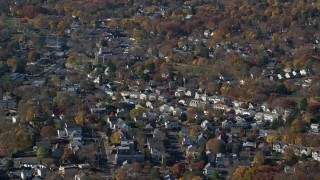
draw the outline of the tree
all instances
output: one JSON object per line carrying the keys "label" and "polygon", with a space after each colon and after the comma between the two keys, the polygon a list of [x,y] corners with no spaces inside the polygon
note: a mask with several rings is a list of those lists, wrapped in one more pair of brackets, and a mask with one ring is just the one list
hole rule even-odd
{"label": "tree", "polygon": [[127,173],[125,169],[120,168],[116,174],[116,180],[121,180],[128,179],[128,177]]}
{"label": "tree", "polygon": [[51,126],[43,126],[41,129],[40,135],[42,139],[50,139],[57,136],[57,132],[56,128],[55,128]]}
{"label": "tree", "polygon": [[293,121],[291,125],[291,130],[296,133],[300,133],[305,131],[306,129],[304,122],[301,120],[297,119]]}
{"label": "tree", "polygon": [[121,138],[121,134],[118,132],[113,132],[111,135],[110,140],[112,144],[120,144]]}
{"label": "tree", "polygon": [[159,169],[155,168],[153,168],[151,172],[151,180],[160,180],[161,178],[160,174]]}
{"label": "tree", "polygon": [[23,73],[25,70],[25,64],[21,59],[15,58],[11,58],[7,60],[7,63],[9,67],[10,67],[13,72]]}
{"label": "tree", "polygon": [[298,161],[296,156],[295,156],[294,152],[292,148],[288,148],[286,149],[285,150],[284,155],[285,161],[286,159],[287,164],[292,166],[293,165]]}
{"label": "tree", "polygon": [[33,50],[28,53],[28,57],[29,61],[36,61],[40,58],[40,54],[37,52]]}
{"label": "tree", "polygon": [[144,114],[142,113],[146,113],[148,111],[144,108],[138,107],[139,108],[132,109],[130,112],[130,117],[133,119],[139,117],[140,117]]}
{"label": "tree", "polygon": [[37,151],[37,157],[43,158],[47,158],[49,155],[49,150],[46,148],[42,146],[38,148]]}
{"label": "tree", "polygon": [[82,126],[83,126],[84,122],[84,113],[82,110],[78,112],[76,118],[75,116],[75,121],[77,125]]}
{"label": "tree", "polygon": [[5,166],[6,164],[6,169],[9,170],[10,170],[14,167],[14,163],[12,159],[9,159],[7,160]]}
{"label": "tree", "polygon": [[260,151],[256,153],[253,161],[254,165],[257,166],[263,165],[265,161],[265,157],[263,153],[263,152]]}
{"label": "tree", "polygon": [[184,172],[185,172],[185,166],[181,163],[178,163],[174,164],[171,168],[171,170],[176,176],[181,177]]}
{"label": "tree", "polygon": [[182,122],[187,120],[187,118],[188,118],[186,113],[181,113],[180,117],[179,118]]}
{"label": "tree", "polygon": [[109,72],[115,72],[116,71],[116,67],[112,61],[110,59],[107,63],[107,67],[109,67]]}
{"label": "tree", "polygon": [[302,111],[306,111],[308,106],[307,98],[302,98],[299,105],[299,109]]}
{"label": "tree", "polygon": [[207,143],[206,146],[206,150],[207,150],[215,154],[221,153],[225,152],[225,144],[218,139],[216,138],[212,138],[214,139],[210,139]]}
{"label": "tree", "polygon": [[63,152],[63,154],[61,158],[62,161],[65,162],[72,163],[76,162],[77,159],[76,156],[75,156],[70,148],[65,148]]}
{"label": "tree", "polygon": [[179,86],[184,86],[184,80],[183,76],[179,71],[176,76],[176,81]]}

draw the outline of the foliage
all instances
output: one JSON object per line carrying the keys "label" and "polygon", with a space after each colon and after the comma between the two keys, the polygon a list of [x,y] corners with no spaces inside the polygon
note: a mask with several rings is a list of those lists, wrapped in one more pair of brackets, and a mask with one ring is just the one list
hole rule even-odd
{"label": "foliage", "polygon": [[253,161],[253,162],[255,166],[259,166],[263,165],[265,161],[265,157],[263,153],[263,152],[260,151],[256,153],[254,158]]}
{"label": "foliage", "polygon": [[9,159],[7,160],[5,165],[7,170],[11,170],[14,166],[14,163],[12,159]]}
{"label": "foliage", "polygon": [[43,126],[41,129],[40,135],[42,139],[50,139],[56,136],[57,136],[57,131],[54,127],[50,126]]}
{"label": "foliage", "polygon": [[132,119],[141,117],[143,114],[144,113],[148,112],[147,111],[145,108],[139,107],[137,108],[135,108],[130,111],[130,116]]}
{"label": "foliage", "polygon": [[207,150],[215,154],[221,153],[225,152],[225,144],[222,142],[217,138],[212,138],[214,139],[210,139],[207,143],[206,146],[206,150]]}
{"label": "foliage", "polygon": [[161,178],[160,174],[159,169],[153,168],[151,172],[151,180],[160,180]]}
{"label": "foliage", "polygon": [[37,152],[37,157],[43,158],[47,158],[49,155],[49,150],[46,148],[42,146],[40,147],[38,147]]}
{"label": "foliage", "polygon": [[264,166],[250,167],[252,168],[241,167],[237,168],[232,177],[232,179],[236,180],[247,179],[260,179],[261,177],[261,173],[263,173],[265,175],[262,177],[268,180],[272,180],[274,176],[279,170],[277,167],[267,166],[269,165],[262,165]]}
{"label": "foliage", "polygon": [[120,144],[121,138],[121,134],[118,132],[113,132],[111,135],[110,140],[112,144]]}
{"label": "foliage", "polygon": [[187,118],[188,118],[186,113],[181,113],[180,117],[178,118],[183,122],[187,120]]}
{"label": "foliage", "polygon": [[171,170],[176,176],[181,177],[184,172],[185,172],[185,166],[181,163],[178,163],[174,164],[171,168]]}
{"label": "foliage", "polygon": [[84,125],[84,113],[81,109],[81,112],[80,110],[75,118],[75,121],[77,125],[82,126]]}

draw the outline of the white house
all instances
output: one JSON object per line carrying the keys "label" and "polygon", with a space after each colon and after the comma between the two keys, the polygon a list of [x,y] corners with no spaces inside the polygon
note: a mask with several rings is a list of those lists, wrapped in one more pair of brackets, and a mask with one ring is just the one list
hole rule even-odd
{"label": "white house", "polygon": [[320,149],[313,149],[311,155],[312,153],[312,157],[315,161],[319,161],[320,163]]}
{"label": "white house", "polygon": [[236,126],[241,127],[247,127],[249,125],[247,121],[244,119],[238,116],[236,118]]}
{"label": "white house", "polygon": [[147,100],[147,95],[145,93],[141,93],[139,98],[142,100]]}
{"label": "white house", "polygon": [[232,122],[228,121],[229,120],[225,120],[223,121],[221,126],[223,126],[221,127],[225,129],[229,129],[233,126]]}
{"label": "white house", "polygon": [[170,108],[167,104],[163,104],[163,105],[159,107],[160,112],[165,113],[169,113],[170,112]]}
{"label": "white house", "polygon": [[273,121],[278,119],[279,115],[280,114],[267,112],[265,113],[264,114],[264,120],[272,122]]}
{"label": "white house", "polygon": [[203,128],[203,129],[207,127],[210,128],[212,128],[212,123],[207,120],[203,121],[201,124],[201,128]]}
{"label": "white house", "polygon": [[316,124],[314,123],[310,125],[310,127],[311,131],[315,132],[319,132],[319,124]]}
{"label": "white house", "polygon": [[285,142],[274,142],[272,148],[273,150],[279,153],[284,153],[285,149],[287,149],[289,146],[289,144]]}
{"label": "white house", "polygon": [[206,175],[211,175],[215,173],[215,169],[214,168],[211,164],[212,163],[208,163],[204,168],[203,170],[203,174]]}

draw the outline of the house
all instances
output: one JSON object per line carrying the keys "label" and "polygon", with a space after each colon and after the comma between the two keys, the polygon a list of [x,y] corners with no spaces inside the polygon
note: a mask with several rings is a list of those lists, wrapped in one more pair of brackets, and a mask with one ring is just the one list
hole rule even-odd
{"label": "house", "polygon": [[272,146],[272,149],[277,152],[280,153],[284,153],[285,149],[287,149],[289,145],[288,143],[284,142],[274,142]]}
{"label": "house", "polygon": [[214,128],[213,127],[212,123],[207,120],[203,121],[201,124],[201,128],[203,128],[203,129],[207,127],[210,129]]}
{"label": "house", "polygon": [[242,146],[243,150],[248,151],[252,151],[256,148],[255,143],[251,142],[243,142]]}
{"label": "house", "polygon": [[197,100],[192,100],[189,102],[189,106],[192,107],[196,107],[205,106],[207,103],[203,101]]}
{"label": "house", "polygon": [[278,119],[279,115],[280,114],[275,113],[267,112],[265,113],[264,114],[264,120],[272,122],[273,121]]}
{"label": "house", "polygon": [[48,170],[47,169],[45,166],[41,165],[39,165],[32,167],[32,168],[34,172],[34,175],[41,178],[45,178],[46,175]]}
{"label": "house", "polygon": [[225,102],[225,97],[219,96],[209,96],[208,99],[208,101],[214,103],[214,104],[222,102]]}
{"label": "house", "polygon": [[215,173],[215,169],[214,168],[211,164],[212,163],[207,163],[207,164],[203,169],[203,174],[206,175],[211,175]]}
{"label": "house", "polygon": [[165,124],[165,128],[171,130],[177,130],[181,127],[180,126],[179,122],[175,121],[166,121]]}
{"label": "house", "polygon": [[316,124],[314,123],[310,125],[310,128],[312,132],[319,132],[319,124]]}
{"label": "house", "polygon": [[153,160],[157,161],[161,161],[163,156],[165,156],[166,153],[163,141],[159,139],[151,138],[147,140],[148,149],[150,150],[151,156]]}
{"label": "house", "polygon": [[163,104],[163,105],[159,107],[160,112],[165,113],[169,113],[170,112],[170,108],[167,104]]}
{"label": "house", "polygon": [[61,166],[59,168],[59,174],[60,174],[64,175],[66,172],[66,170],[71,169],[75,169],[79,168],[75,165],[73,164],[69,165]]}
{"label": "house", "polygon": [[154,129],[153,133],[152,131],[153,138],[162,140],[166,139],[166,135],[165,132],[161,131],[159,128],[155,128],[157,129]]}
{"label": "house", "polygon": [[189,145],[186,150],[186,157],[189,158],[187,157],[191,157],[195,158],[199,153],[199,148],[195,145]]}
{"label": "house", "polygon": [[320,149],[313,149],[311,154],[313,159],[313,160],[318,161],[320,162]]}
{"label": "house", "polygon": [[188,137],[184,137],[182,141],[182,145],[184,146],[188,146],[193,144],[197,141],[196,140],[194,137],[186,136]]}
{"label": "house", "polygon": [[62,157],[63,151],[59,146],[59,144],[55,144],[51,149],[51,156],[56,159],[60,159]]}
{"label": "house", "polygon": [[91,178],[82,171],[80,173],[76,174],[75,175],[75,179],[73,180],[88,180]]}
{"label": "house", "polygon": [[238,116],[236,118],[236,124],[235,125],[239,127],[248,127],[249,124],[248,124],[246,120]]}
{"label": "house", "polygon": [[108,117],[107,121],[109,124],[111,129],[116,130],[121,129],[127,131],[129,130],[129,126],[125,123],[125,121],[120,118],[114,117]]}
{"label": "house", "polygon": [[204,147],[206,145],[207,141],[207,137],[203,135],[205,134],[201,133],[198,137],[197,141],[199,145],[199,146]]}
{"label": "house", "polygon": [[226,156],[225,158],[225,154],[219,153],[216,155],[215,165],[218,167],[226,167],[228,166],[228,162]]}
{"label": "house", "polygon": [[22,170],[21,173],[21,179],[27,180],[32,178],[33,176],[33,171],[31,170]]}
{"label": "house", "polygon": [[217,110],[221,110],[226,111],[229,109],[229,106],[224,104],[218,103],[213,105],[213,109]]}
{"label": "house", "polygon": [[214,154],[209,151],[206,151],[206,158],[207,158],[209,163],[215,163],[216,158]]}
{"label": "house", "polygon": [[148,95],[149,101],[156,101],[158,97],[159,96],[155,93],[151,93]]}
{"label": "house", "polygon": [[176,116],[180,116],[182,113],[183,112],[182,109],[181,109],[178,107],[172,108],[174,107],[170,107],[170,111],[171,110],[173,115]]}
{"label": "house", "polygon": [[225,120],[223,121],[221,126],[223,127],[221,128],[227,129],[231,129],[229,128],[233,127],[233,123],[232,122],[228,120]]}

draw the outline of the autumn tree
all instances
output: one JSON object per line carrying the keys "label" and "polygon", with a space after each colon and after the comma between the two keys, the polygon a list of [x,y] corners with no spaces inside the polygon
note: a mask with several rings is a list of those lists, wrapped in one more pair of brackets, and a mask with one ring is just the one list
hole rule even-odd
{"label": "autumn tree", "polygon": [[254,165],[257,166],[263,165],[265,161],[265,157],[263,153],[263,152],[260,151],[256,153],[254,158],[253,161]]}
{"label": "autumn tree", "polygon": [[62,161],[66,163],[66,162],[69,163],[75,163],[77,160],[76,156],[73,154],[72,149],[68,148],[65,148],[63,152],[63,154],[61,158]]}
{"label": "autumn tree", "polygon": [[75,121],[77,125],[82,126],[83,126],[84,122],[85,115],[84,114],[84,110],[83,112],[82,110],[78,112],[75,118]]}
{"label": "autumn tree", "polygon": [[294,153],[293,149],[291,148],[287,148],[286,150],[285,148],[284,157],[285,161],[286,159],[287,164],[292,166],[293,165],[298,161],[298,160],[295,154]]}
{"label": "autumn tree", "polygon": [[298,119],[297,119],[293,121],[291,125],[291,130],[296,133],[300,133],[305,131],[306,129],[305,124],[302,120]]}
{"label": "autumn tree", "polygon": [[222,141],[217,138],[212,138],[214,139],[210,139],[206,144],[206,150],[207,150],[215,154],[221,153],[225,152],[225,145]]}
{"label": "autumn tree", "polygon": [[57,132],[56,128],[55,128],[51,126],[44,126],[41,128],[40,137],[41,135],[41,139],[50,139],[57,136]]}
{"label": "autumn tree", "polygon": [[176,176],[181,177],[184,172],[185,172],[185,166],[181,163],[178,163],[174,164],[171,168],[171,170]]}
{"label": "autumn tree", "polygon": [[40,54],[34,50],[33,50],[28,53],[28,57],[29,61],[38,61],[36,60],[40,59]]}
{"label": "autumn tree", "polygon": [[121,134],[118,132],[113,132],[111,135],[110,140],[112,144],[120,144],[121,138]]}

